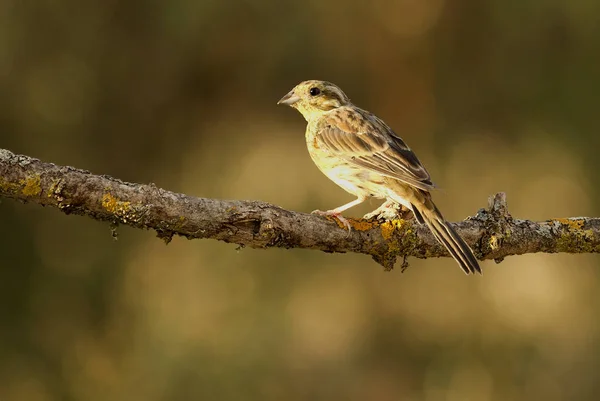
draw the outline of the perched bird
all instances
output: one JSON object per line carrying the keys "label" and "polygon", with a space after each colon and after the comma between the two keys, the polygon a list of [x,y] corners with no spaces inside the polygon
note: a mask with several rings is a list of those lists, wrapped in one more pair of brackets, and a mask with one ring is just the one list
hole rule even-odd
{"label": "perched bird", "polygon": [[288,105],[298,110],[307,121],[306,142],[312,160],[325,175],[349,193],[355,195],[358,199],[328,211],[314,211],[313,213],[335,217],[350,230],[350,224],[340,213],[363,202],[370,197],[385,199],[384,204],[364,218],[380,217],[389,218],[396,215],[396,208],[403,206],[411,211],[419,223],[427,225],[437,239],[449,252],[466,274],[482,271],[470,248],[445,219],[432,201],[430,192],[434,187],[429,174],[409,147],[386,123],[371,113],[355,106],[341,89],[330,82],[312,80],[301,82],[277,103]]}

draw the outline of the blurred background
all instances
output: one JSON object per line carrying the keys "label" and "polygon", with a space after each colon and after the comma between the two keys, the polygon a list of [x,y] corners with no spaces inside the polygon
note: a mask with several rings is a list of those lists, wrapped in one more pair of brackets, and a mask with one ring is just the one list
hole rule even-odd
{"label": "blurred background", "polygon": [[[263,200],[297,211],[332,208],[353,199],[317,171],[304,148],[304,119],[295,111],[275,103],[302,79],[325,79],[340,85],[357,105],[377,113],[411,145],[441,188],[433,197],[449,221],[475,214],[493,192],[506,191],[512,216],[537,220],[600,214],[600,118],[600,2],[585,0],[520,1],[476,0],[274,1],[37,1],[1,0],[0,7],[0,147],[48,161],[202,197]],[[367,256],[327,254],[301,250],[236,250],[236,245],[176,238],[167,246],[152,233],[120,227],[115,242],[107,224],[5,199],[0,203],[0,400],[393,400],[593,400],[600,391],[599,257],[590,255],[529,255],[484,262],[485,277],[465,277],[451,259],[411,260],[407,273],[386,272]],[[349,211],[357,217],[379,206],[375,201]]]}

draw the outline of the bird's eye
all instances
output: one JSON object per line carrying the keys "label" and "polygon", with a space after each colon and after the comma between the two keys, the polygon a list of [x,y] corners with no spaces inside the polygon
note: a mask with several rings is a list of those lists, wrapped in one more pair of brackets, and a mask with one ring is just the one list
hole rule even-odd
{"label": "bird's eye", "polygon": [[321,92],[319,88],[314,87],[310,89],[309,92],[311,96],[316,96],[320,94]]}

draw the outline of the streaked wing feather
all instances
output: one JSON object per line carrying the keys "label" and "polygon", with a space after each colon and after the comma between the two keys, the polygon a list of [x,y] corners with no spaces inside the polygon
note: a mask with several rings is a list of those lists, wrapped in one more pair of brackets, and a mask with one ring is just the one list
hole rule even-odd
{"label": "streaked wing feather", "polygon": [[430,190],[434,188],[429,174],[412,151],[384,122],[368,112],[347,108],[336,113],[331,113],[320,122],[316,138],[320,146],[348,161],[362,167],[379,173],[385,176],[400,180],[421,189]]}

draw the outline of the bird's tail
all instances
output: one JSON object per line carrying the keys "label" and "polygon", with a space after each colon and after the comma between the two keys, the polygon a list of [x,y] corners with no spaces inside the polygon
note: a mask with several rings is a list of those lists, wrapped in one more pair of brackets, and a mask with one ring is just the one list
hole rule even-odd
{"label": "bird's tail", "polygon": [[481,269],[471,249],[457,233],[451,225],[445,220],[440,212],[432,201],[428,193],[422,193],[424,199],[418,201],[412,202],[413,212],[418,222],[426,224],[432,232],[435,237],[448,251],[464,271],[467,274],[478,272],[482,274]]}

